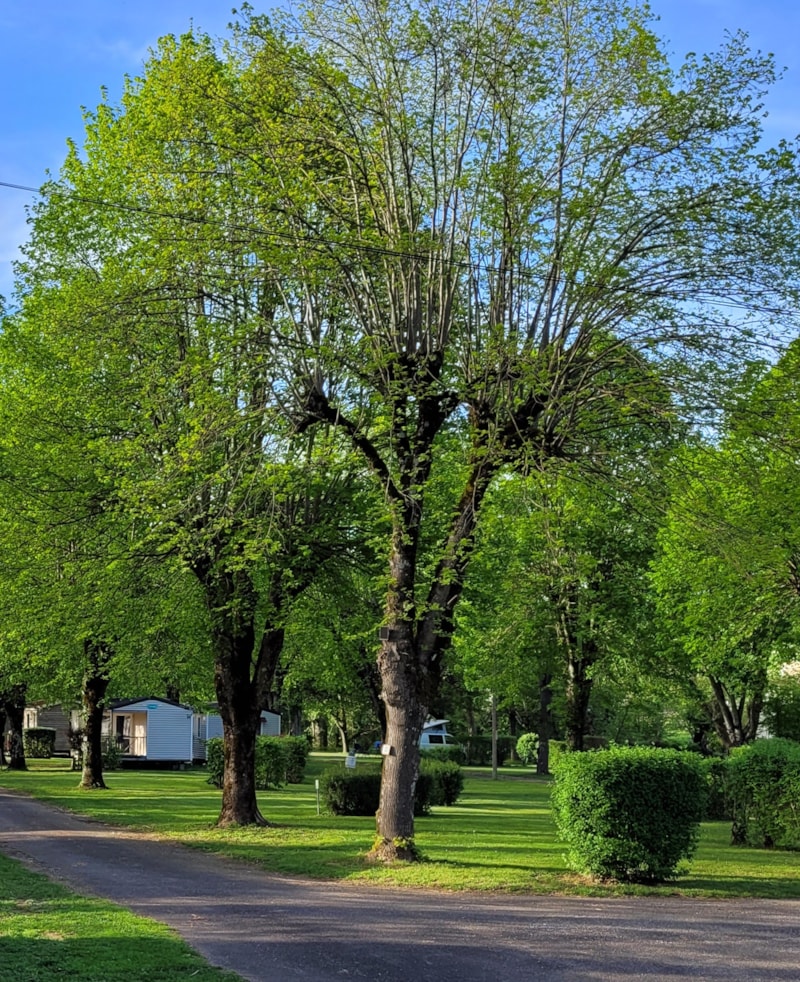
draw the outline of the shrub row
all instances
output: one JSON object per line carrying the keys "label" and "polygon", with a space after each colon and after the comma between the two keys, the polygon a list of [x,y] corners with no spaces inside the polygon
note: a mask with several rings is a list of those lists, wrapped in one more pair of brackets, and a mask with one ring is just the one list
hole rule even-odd
{"label": "shrub row", "polygon": [[733,818],[732,837],[734,843],[763,847],[800,848],[800,743],[783,738],[771,738],[757,741],[750,745],[733,750],[725,768],[725,783]]}
{"label": "shrub row", "polygon": [[[338,769],[327,772],[323,777],[321,787],[326,807],[333,815],[348,815],[369,816],[375,814],[379,806],[381,776],[379,771],[368,771],[360,772]],[[452,761],[439,761],[423,758],[415,791],[414,814],[418,816],[429,814],[431,807],[440,805],[449,806],[455,804],[463,790],[463,777],[460,766]]]}
{"label": "shrub row", "polygon": [[[260,790],[280,787],[287,783],[298,784],[302,782],[308,755],[308,741],[303,737],[270,737],[258,736],[255,745],[255,772],[256,788]],[[222,787],[224,766],[224,746],[222,738],[210,738],[206,744],[208,782],[216,787]]]}
{"label": "shrub row", "polygon": [[691,856],[696,846],[706,798],[706,776],[699,758],[686,752],[640,747],[617,747],[606,750],[560,755],[552,792],[554,815],[559,831],[569,846],[569,861],[574,869],[600,878],[642,883],[656,883],[675,876],[680,861]]}

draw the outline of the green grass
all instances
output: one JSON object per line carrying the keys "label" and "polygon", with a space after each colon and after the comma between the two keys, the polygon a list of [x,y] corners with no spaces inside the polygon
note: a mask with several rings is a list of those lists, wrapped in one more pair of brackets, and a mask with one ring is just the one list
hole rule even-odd
{"label": "green grass", "polygon": [[[215,829],[221,793],[209,786],[201,769],[180,772],[124,771],[107,774],[108,791],[78,791],[77,777],[58,761],[33,762],[30,772],[1,772],[0,782],[54,804],[112,824],[125,825],[256,864],[273,871],[310,877],[422,888],[608,896],[626,894],[800,898],[799,853],[730,847],[728,823],[705,823],[695,858],[680,878],[659,888],[596,883],[568,872],[551,817],[548,782],[523,769],[502,769],[499,781],[492,781],[488,770],[467,771],[464,794],[456,807],[435,809],[433,816],[417,819],[416,840],[426,859],[424,863],[386,867],[365,862],[364,856],[372,844],[375,830],[373,818],[339,818],[317,813],[314,781],[328,766],[341,766],[341,757],[311,756],[304,784],[260,794],[260,808],[272,824],[270,828]],[[358,767],[378,767],[378,760],[360,758]]]}
{"label": "green grass", "polygon": [[165,926],[134,915],[110,903],[75,895],[41,875],[29,871],[20,864],[0,855],[0,977],[5,982],[61,982],[65,979],[79,979],[83,982],[129,982],[133,977],[140,982],[172,982],[183,979],[195,982],[235,982],[240,976],[212,968]]}

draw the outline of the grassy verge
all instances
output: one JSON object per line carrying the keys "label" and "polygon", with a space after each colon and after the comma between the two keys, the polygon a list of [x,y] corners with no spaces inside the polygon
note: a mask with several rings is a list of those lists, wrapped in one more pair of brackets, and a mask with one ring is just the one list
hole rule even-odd
{"label": "grassy verge", "polygon": [[[748,849],[729,846],[730,828],[727,823],[707,823],[703,828],[699,848],[687,872],[671,884],[653,888],[593,883],[568,872],[550,813],[548,783],[526,771],[501,771],[501,780],[492,781],[488,771],[468,771],[463,796],[456,807],[435,809],[433,815],[417,820],[417,840],[427,862],[388,868],[367,864],[363,857],[374,837],[373,818],[337,818],[317,811],[314,781],[328,766],[341,766],[341,759],[312,754],[304,783],[260,795],[260,808],[273,825],[265,829],[215,829],[213,825],[219,810],[220,793],[206,784],[204,771],[152,772],[123,771],[107,775],[109,791],[77,791],[77,778],[58,762],[39,762],[27,773],[0,772],[0,783],[32,794],[51,803],[114,824],[124,825],[172,838],[195,847],[255,863],[269,870],[311,877],[441,889],[541,893],[564,893],[600,896],[631,894],[681,894],[694,896],[800,898],[797,853]],[[368,758],[359,760],[359,767],[379,766]]]}
{"label": "grassy verge", "polygon": [[66,979],[79,979],[83,982],[129,982],[133,978],[142,982],[171,982],[184,979],[196,982],[235,982],[240,976],[212,968],[167,928],[150,920],[138,917],[110,903],[78,896],[43,876],[29,871],[20,864],[0,855],[0,977],[6,982],[53,982]]}

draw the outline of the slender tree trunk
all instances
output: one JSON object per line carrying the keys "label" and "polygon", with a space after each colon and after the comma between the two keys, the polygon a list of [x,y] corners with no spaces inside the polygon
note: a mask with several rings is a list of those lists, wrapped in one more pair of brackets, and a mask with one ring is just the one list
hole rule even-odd
{"label": "slender tree trunk", "polygon": [[27,764],[25,759],[23,735],[23,728],[27,686],[23,683],[9,687],[3,694],[5,711],[9,727],[7,767],[12,770],[27,770]]}
{"label": "slender tree trunk", "polygon": [[545,673],[540,677],[539,690],[539,704],[537,718],[537,729],[538,739],[536,772],[540,775],[549,775],[549,742],[553,733],[553,728],[551,707],[553,695],[551,686],[552,678],[552,673]]}
{"label": "slender tree trunk", "polygon": [[79,788],[89,790],[106,788],[103,772],[102,735],[102,724],[104,712],[103,702],[109,682],[106,668],[109,652],[103,647],[87,641],[86,649],[92,668],[84,680],[82,695],[83,716],[82,733],[82,773]]}

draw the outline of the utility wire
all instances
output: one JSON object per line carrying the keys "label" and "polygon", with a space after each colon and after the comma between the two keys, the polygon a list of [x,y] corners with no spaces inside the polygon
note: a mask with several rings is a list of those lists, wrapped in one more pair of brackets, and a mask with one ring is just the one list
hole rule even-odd
{"label": "utility wire", "polygon": [[[29,192],[43,197],[50,193],[59,194],[70,199],[105,209],[135,213],[173,220],[180,223],[211,226],[226,230],[269,236],[296,245],[299,239],[290,233],[265,229],[259,226],[214,219],[202,216],[164,211],[151,207],[115,202],[83,195],[60,187],[54,184],[50,190],[0,181],[0,187]],[[379,256],[427,262],[431,260],[463,270],[493,274],[500,272],[499,267],[467,260],[438,257],[424,253],[415,253],[372,244],[332,240],[316,233],[302,240],[303,244],[322,251],[337,248],[369,252]],[[531,272],[520,268],[516,273],[526,276]]]}

